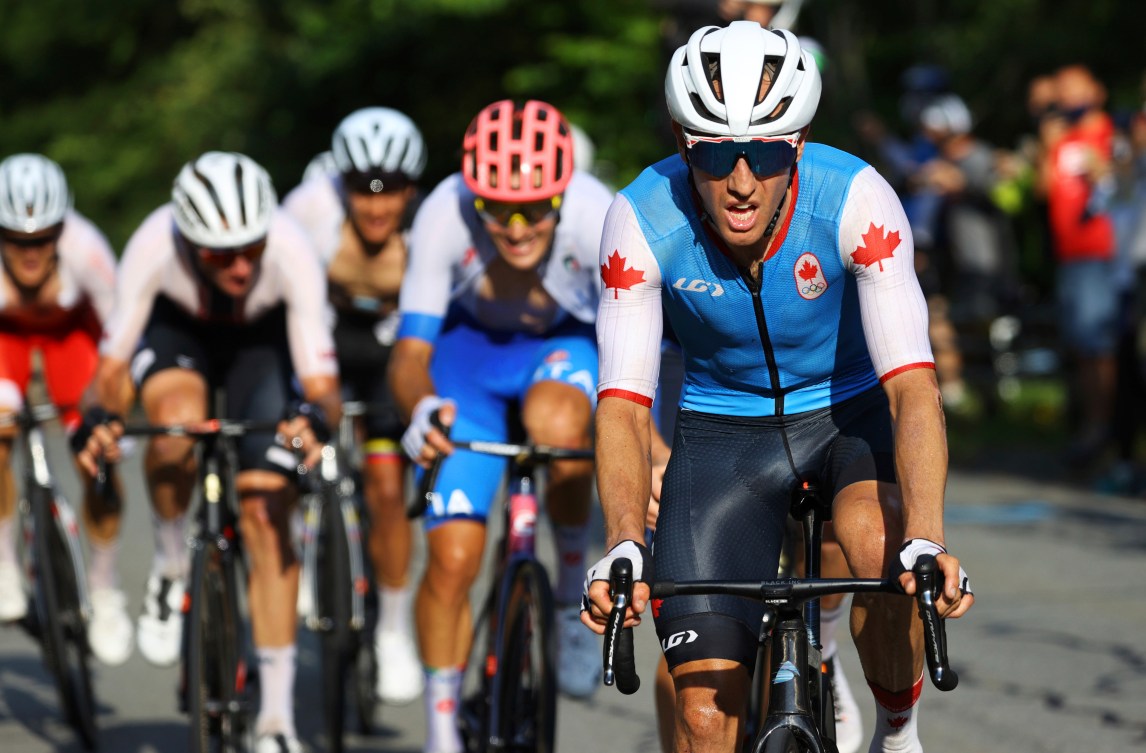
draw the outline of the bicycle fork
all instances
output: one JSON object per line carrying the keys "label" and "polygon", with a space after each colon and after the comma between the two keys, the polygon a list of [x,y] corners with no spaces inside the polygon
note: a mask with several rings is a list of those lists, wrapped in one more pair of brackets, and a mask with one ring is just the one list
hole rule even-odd
{"label": "bicycle fork", "polygon": [[764,730],[754,751],[762,751],[767,737],[780,727],[788,727],[805,742],[809,753],[835,753],[834,743],[827,747],[822,743],[817,721],[823,716],[822,661],[820,650],[807,640],[807,630],[799,613],[785,614],[771,605],[766,605],[761,627],[761,638],[772,647],[769,653],[772,662],[769,707]]}

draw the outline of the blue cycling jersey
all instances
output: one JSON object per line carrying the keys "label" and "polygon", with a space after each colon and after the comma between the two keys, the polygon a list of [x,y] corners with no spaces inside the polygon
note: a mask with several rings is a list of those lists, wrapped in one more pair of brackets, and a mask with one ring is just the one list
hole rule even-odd
{"label": "blue cycling jersey", "polygon": [[[643,341],[652,333],[629,335],[630,327],[643,332],[633,312],[623,312],[623,300],[646,299],[651,287],[681,345],[685,356],[685,376],[680,406],[701,412],[745,416],[782,415],[824,408],[866,391],[891,374],[912,366],[932,366],[926,331],[926,312],[913,271],[910,233],[898,200],[872,168],[853,156],[824,145],[806,143],[793,184],[794,206],[772,245],[774,252],[761,266],[758,283],[724,254],[700,216],[685,163],[676,155],[651,166],[623,190],[610,213],[601,254],[605,290],[598,325],[602,356],[601,395],[618,394],[644,402],[652,397],[649,372],[633,339]],[[852,196],[858,180],[862,181],[862,196]]]}

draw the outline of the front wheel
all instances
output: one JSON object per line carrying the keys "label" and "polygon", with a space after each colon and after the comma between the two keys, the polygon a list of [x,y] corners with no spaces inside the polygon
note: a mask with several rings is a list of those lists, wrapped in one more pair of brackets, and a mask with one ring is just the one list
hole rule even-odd
{"label": "front wheel", "polygon": [[554,748],[556,705],[554,606],[548,575],[540,564],[532,560],[523,560],[513,571],[505,596],[505,609],[498,647],[497,680],[494,738],[502,741],[505,750],[514,753],[550,753]]}
{"label": "front wheel", "polygon": [[354,659],[354,650],[358,636],[351,626],[351,593],[352,581],[348,540],[338,498],[334,494],[324,497],[320,521],[316,575],[319,589],[317,606],[322,633],[321,637],[323,700],[328,749],[333,753],[341,753],[344,746],[344,719],[346,704],[346,670]]}
{"label": "front wheel", "polygon": [[85,749],[93,750],[97,743],[94,696],[89,668],[90,650],[87,640],[87,623],[81,607],[79,589],[82,568],[73,559],[64,530],[60,526],[60,516],[52,513],[55,503],[46,491],[41,490],[30,495],[35,517],[36,577],[35,607],[45,665],[54,676],[62,709]]}

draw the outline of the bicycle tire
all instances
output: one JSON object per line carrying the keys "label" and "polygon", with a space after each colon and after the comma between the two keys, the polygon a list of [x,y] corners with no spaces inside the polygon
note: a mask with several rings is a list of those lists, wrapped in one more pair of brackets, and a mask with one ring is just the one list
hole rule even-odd
{"label": "bicycle tire", "polygon": [[245,701],[246,667],[240,655],[241,639],[234,562],[220,552],[204,547],[195,552],[192,568],[190,612],[185,616],[189,639],[186,673],[187,706],[191,720],[191,753],[213,753],[221,750],[241,753],[249,748]]}
{"label": "bicycle tire", "polygon": [[333,753],[341,753],[344,746],[347,668],[354,657],[358,636],[351,626],[351,582],[349,546],[339,498],[333,494],[327,494],[324,500],[320,523],[317,562],[317,582],[324,585],[319,589],[318,608],[322,626],[321,649],[324,718],[328,749]]}
{"label": "bicycle tire", "polygon": [[76,565],[73,561],[57,516],[51,513],[55,503],[48,490],[36,486],[28,496],[35,512],[37,585],[36,592],[36,607],[44,664],[54,678],[65,719],[75,731],[85,749],[96,749],[98,736],[95,718],[95,701],[89,666],[90,652],[87,639],[86,620],[81,609]]}
{"label": "bicycle tire", "polygon": [[556,706],[554,603],[548,576],[541,564],[532,560],[524,560],[517,565],[507,592],[504,628],[501,632],[497,670],[500,680],[499,702],[495,730],[496,737],[504,742],[504,749],[513,753],[550,753],[554,750]]}

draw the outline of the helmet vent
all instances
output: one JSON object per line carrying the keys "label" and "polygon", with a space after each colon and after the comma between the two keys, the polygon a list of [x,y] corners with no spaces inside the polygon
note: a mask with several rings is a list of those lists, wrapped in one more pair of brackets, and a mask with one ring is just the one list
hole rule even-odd
{"label": "helmet vent", "polygon": [[236,187],[238,190],[240,220],[242,225],[246,225],[249,216],[246,205],[246,192],[242,190],[243,184],[243,167],[241,163],[237,162],[235,168]]}

